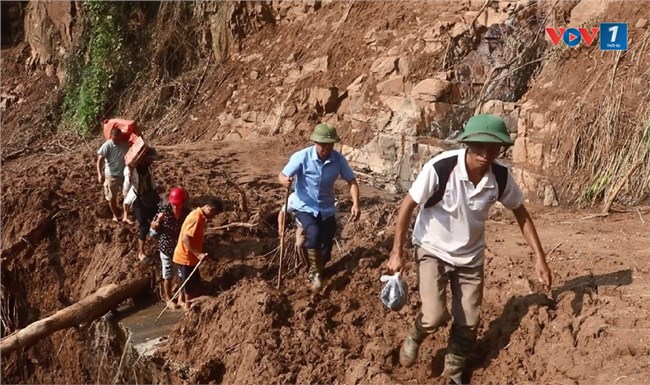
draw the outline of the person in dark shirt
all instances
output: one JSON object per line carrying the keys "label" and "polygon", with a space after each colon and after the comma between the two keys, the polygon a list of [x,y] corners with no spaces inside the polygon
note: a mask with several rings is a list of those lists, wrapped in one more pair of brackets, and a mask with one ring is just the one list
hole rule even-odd
{"label": "person in dark shirt", "polygon": [[186,205],[187,198],[187,194],[183,188],[179,187],[175,187],[171,189],[167,203],[163,202],[159,207],[158,211],[154,219],[151,223],[151,229],[154,235],[158,238],[160,257],[162,264],[163,292],[164,300],[169,303],[170,308],[177,309],[178,305],[170,302],[172,298],[172,259],[183,223],[190,211]]}

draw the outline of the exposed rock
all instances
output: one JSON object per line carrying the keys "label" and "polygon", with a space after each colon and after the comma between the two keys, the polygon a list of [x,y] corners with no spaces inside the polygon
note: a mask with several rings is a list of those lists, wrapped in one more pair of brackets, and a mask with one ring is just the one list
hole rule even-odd
{"label": "exposed rock", "polygon": [[522,190],[522,191],[529,192],[536,194],[541,191],[540,186],[543,176],[529,171],[527,170],[515,167],[512,171],[513,176],[516,182]]}
{"label": "exposed rock", "polygon": [[410,144],[410,156],[403,159],[401,166],[401,172],[400,176],[404,188],[409,188],[411,184],[416,178],[418,174],[421,170],[425,163],[437,155],[447,150],[447,149],[437,146],[429,144],[415,142]]}
{"label": "exposed rock", "polygon": [[434,79],[444,80],[446,81],[450,80],[448,74],[448,73],[452,71],[445,71],[441,72],[436,72],[433,76]]}
{"label": "exposed rock", "polygon": [[452,27],[454,23],[449,21],[437,20],[433,25],[431,32],[440,36]]}
{"label": "exposed rock", "polygon": [[403,94],[404,90],[404,76],[394,76],[390,78],[377,84],[377,91],[382,94],[397,95]]}
{"label": "exposed rock", "polygon": [[341,114],[352,114],[357,113],[363,110],[364,105],[365,101],[365,95],[362,93],[348,93],[348,96],[342,100],[337,112]]}
{"label": "exposed rock", "polygon": [[529,114],[529,121],[532,127],[539,129],[543,129],[545,126],[546,119],[544,114],[539,112],[534,112]]}
{"label": "exposed rock", "polygon": [[246,122],[250,122],[255,123],[261,122],[264,120],[260,113],[256,111],[248,111],[243,113],[242,112],[241,119],[242,119]]}
{"label": "exposed rock", "polygon": [[391,111],[395,112],[399,111],[402,107],[404,105],[408,102],[405,100],[410,98],[404,97],[390,96],[386,96],[380,95],[380,99],[384,105],[386,105]]}
{"label": "exposed rock", "polygon": [[433,30],[429,30],[431,31],[426,32],[422,37],[425,42],[431,42],[438,41],[441,39],[441,35],[440,31]]}
{"label": "exposed rock", "polygon": [[282,134],[287,134],[292,132],[296,129],[296,125],[294,121],[288,119],[283,121],[281,130]]}
{"label": "exposed rock", "polygon": [[370,30],[365,34],[363,39],[366,44],[371,44],[376,42],[377,40],[376,32],[376,28],[373,28]]}
{"label": "exposed rock", "polygon": [[301,71],[296,69],[294,69],[289,71],[284,81],[285,84],[293,84],[297,82],[301,79]]}
{"label": "exposed rock", "polygon": [[542,168],[544,164],[544,160],[543,143],[533,142],[527,139],[526,146],[526,155],[527,163],[533,166],[538,168]]}
{"label": "exposed rock", "polygon": [[294,116],[297,112],[297,108],[295,104],[294,103],[290,103],[289,105],[285,107],[284,114],[284,116],[289,117]]}
{"label": "exposed rock", "polygon": [[72,26],[73,28],[71,2],[66,1],[64,2],[30,2],[27,6],[24,22],[25,33],[25,37],[29,44],[31,49],[31,58],[33,63],[38,64],[44,64],[52,62],[60,51],[58,49],[60,44],[66,47],[72,47]]}
{"label": "exposed rock", "polygon": [[7,108],[11,105],[19,101],[19,97],[16,95],[12,94],[2,93],[0,96],[0,106],[3,110]]}
{"label": "exposed rock", "polygon": [[466,33],[470,30],[469,25],[468,25],[464,23],[456,23],[450,32],[450,36],[453,38],[457,38]]}
{"label": "exposed rock", "polygon": [[642,18],[638,20],[638,21],[635,25],[636,28],[643,29],[648,25],[648,20],[644,18]]}
{"label": "exposed rock", "polygon": [[250,77],[252,80],[256,80],[258,78],[259,74],[257,71],[251,71],[250,73]]}
{"label": "exposed rock", "polygon": [[377,131],[381,131],[385,129],[385,128],[389,123],[393,115],[394,114],[390,111],[382,111],[377,114],[375,121],[374,127]]}
{"label": "exposed rock", "polygon": [[451,91],[451,82],[438,79],[425,79],[413,87],[411,94],[414,97],[421,100],[430,102],[443,101],[447,95],[449,95]]}
{"label": "exposed rock", "polygon": [[544,189],[544,194],[543,205],[547,207],[551,206],[556,207],[560,204],[559,203],[556,192],[553,186],[551,185],[546,185]]}
{"label": "exposed rock", "polygon": [[527,159],[526,148],[526,143],[528,139],[524,137],[518,136],[514,143],[512,156],[514,163],[525,163]]}
{"label": "exposed rock", "polygon": [[353,115],[348,115],[351,120],[354,121],[367,123],[371,121],[372,119],[372,117],[367,115],[359,114],[351,114]]}
{"label": "exposed rock", "polygon": [[395,109],[392,109],[394,113],[390,122],[386,127],[386,130],[397,134],[404,135],[415,136],[424,131],[425,125],[424,112],[415,99],[411,98],[401,98],[401,103],[398,105],[394,105]]}
{"label": "exposed rock", "polygon": [[257,54],[252,54],[248,56],[242,56],[240,59],[241,62],[248,63],[255,61],[259,61],[263,60],[263,56],[260,54],[255,53]]}
{"label": "exposed rock", "polygon": [[[411,97],[399,97],[380,95],[382,102],[394,112],[385,112],[378,115],[367,115],[356,117],[354,119],[368,119],[368,123],[374,121],[374,127],[379,132],[367,144],[360,148],[352,148],[344,145],[342,151],[349,161],[357,168],[371,172],[375,176],[374,180],[379,188],[396,187],[403,187],[409,183],[422,166],[418,163],[416,138],[425,128],[424,112],[419,101]],[[368,124],[364,122],[359,124]]]}
{"label": "exposed rock", "polygon": [[508,120],[507,125],[510,133],[518,133],[519,131],[519,127],[520,123],[519,121],[520,113],[520,109],[516,108],[508,115]]}
{"label": "exposed rock", "polygon": [[446,119],[447,115],[452,111],[453,106],[449,103],[439,102],[434,102],[436,103],[431,103],[426,107],[426,111],[431,118],[438,121]]}
{"label": "exposed rock", "polygon": [[328,68],[328,55],[323,56],[313,60],[304,65],[302,69],[302,76],[313,72],[327,72]]}
{"label": "exposed rock", "polygon": [[442,52],[445,48],[445,45],[441,42],[443,41],[435,41],[428,43],[425,45],[424,52],[430,54],[434,54]]}
{"label": "exposed rock", "polygon": [[322,109],[326,113],[335,112],[338,106],[338,88],[334,87],[326,88],[320,88],[316,87],[310,89],[309,92],[308,103],[311,108]]}
{"label": "exposed rock", "polygon": [[529,129],[528,124],[525,119],[520,119],[518,120],[517,127],[517,133],[518,137],[523,137],[527,135]]}
{"label": "exposed rock", "polygon": [[395,71],[396,71],[398,58],[397,56],[391,56],[384,58],[379,58],[374,61],[371,67],[371,72],[377,74],[379,78],[383,78],[383,77],[388,75]]}
{"label": "exposed rock", "polygon": [[[493,10],[488,8],[485,12],[481,13],[479,17],[476,20],[475,25],[480,25],[485,27],[489,27],[495,24],[501,24],[505,22],[509,17],[508,13],[502,12],[497,12]],[[463,16],[465,23],[469,24],[475,19],[478,14],[478,11],[468,11]]]}
{"label": "exposed rock", "polygon": [[351,93],[356,92],[360,92],[363,84],[363,82],[365,79],[365,75],[361,74],[363,75],[358,76],[347,88],[347,91]]}
{"label": "exposed rock", "polygon": [[408,76],[409,72],[409,62],[408,58],[404,56],[400,56],[398,59],[398,64],[397,62],[399,76],[400,75],[404,77]]}
{"label": "exposed rock", "polygon": [[571,12],[570,16],[570,20],[569,27],[576,27],[581,26],[591,19],[604,14],[606,11],[609,3],[605,0],[582,0],[575,6]]}

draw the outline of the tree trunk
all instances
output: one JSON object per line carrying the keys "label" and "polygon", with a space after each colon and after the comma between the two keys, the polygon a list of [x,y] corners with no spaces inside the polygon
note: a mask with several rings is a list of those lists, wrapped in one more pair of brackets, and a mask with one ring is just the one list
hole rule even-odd
{"label": "tree trunk", "polygon": [[0,340],[0,354],[4,355],[12,352],[22,347],[28,347],[55,332],[66,328],[76,326],[82,323],[92,321],[102,316],[128,298],[134,296],[149,287],[152,278],[147,276],[130,280],[120,284],[112,284],[102,287],[93,294],[70,306],[63,309],[48,317],[33,323]]}

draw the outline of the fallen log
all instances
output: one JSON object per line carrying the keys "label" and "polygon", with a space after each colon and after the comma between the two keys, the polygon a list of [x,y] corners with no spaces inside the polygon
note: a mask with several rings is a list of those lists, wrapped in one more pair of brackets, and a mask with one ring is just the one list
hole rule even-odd
{"label": "fallen log", "polygon": [[60,330],[95,320],[116,307],[123,301],[136,295],[150,286],[151,278],[147,276],[133,279],[120,284],[112,284],[102,287],[94,293],[74,304],[61,310],[50,316],[35,322],[20,330],[0,340],[0,354],[5,355],[21,348],[30,346],[42,339]]}

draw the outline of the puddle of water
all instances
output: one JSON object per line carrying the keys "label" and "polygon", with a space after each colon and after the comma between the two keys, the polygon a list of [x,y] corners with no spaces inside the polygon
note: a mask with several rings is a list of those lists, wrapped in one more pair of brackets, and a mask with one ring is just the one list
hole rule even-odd
{"label": "puddle of water", "polygon": [[164,308],[163,304],[158,304],[131,312],[120,319],[119,323],[129,331],[132,345],[140,355],[146,356],[153,354],[158,346],[168,338],[168,336],[176,324],[182,317],[184,311],[167,309],[163,315],[158,320],[154,326],[153,323]]}

